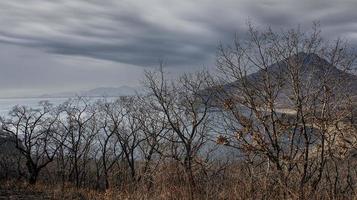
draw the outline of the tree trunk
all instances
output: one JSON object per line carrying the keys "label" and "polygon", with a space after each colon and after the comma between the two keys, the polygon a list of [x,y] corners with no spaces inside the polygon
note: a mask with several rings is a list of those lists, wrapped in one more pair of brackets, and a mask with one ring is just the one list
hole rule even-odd
{"label": "tree trunk", "polygon": [[185,166],[185,170],[188,177],[188,183],[189,181],[188,187],[190,195],[190,199],[194,199],[194,195],[195,183],[194,177],[192,169],[192,158],[191,156],[187,156],[184,162]]}
{"label": "tree trunk", "polygon": [[38,175],[39,174],[39,170],[35,164],[30,160],[29,159],[26,163],[28,169],[29,175],[29,180],[28,178],[29,184],[33,185],[36,184]]}

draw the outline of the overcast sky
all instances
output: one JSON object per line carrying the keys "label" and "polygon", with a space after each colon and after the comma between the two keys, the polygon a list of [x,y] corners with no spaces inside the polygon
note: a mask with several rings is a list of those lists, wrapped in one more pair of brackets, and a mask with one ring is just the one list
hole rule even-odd
{"label": "overcast sky", "polygon": [[311,27],[312,21],[320,21],[323,33],[329,39],[339,36],[349,40],[353,45],[357,45],[357,0],[253,0],[137,0],[2,0],[0,6],[0,97],[34,95],[45,93],[80,90],[106,86],[118,87],[122,85],[135,86],[139,84],[143,76],[141,71],[157,66],[159,60],[165,60],[170,71],[174,74],[206,68],[213,69],[216,48],[219,42],[226,42],[231,41],[235,33],[241,34],[245,31],[247,19],[251,21],[256,25],[291,28],[299,24],[304,27]]}

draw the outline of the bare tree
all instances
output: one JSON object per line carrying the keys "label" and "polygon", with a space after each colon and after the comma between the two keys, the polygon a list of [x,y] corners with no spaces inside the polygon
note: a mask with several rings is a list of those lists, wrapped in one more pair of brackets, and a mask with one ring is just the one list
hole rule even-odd
{"label": "bare tree", "polygon": [[155,109],[155,104],[151,97],[143,96],[138,98],[139,105],[139,110],[138,117],[141,129],[144,139],[139,145],[139,152],[141,155],[141,159],[143,160],[141,173],[138,179],[139,181],[142,180],[146,183],[148,183],[148,191],[152,186],[154,181],[153,179],[153,175],[165,153],[164,152],[168,145],[166,138],[165,140],[166,135],[170,130],[167,123],[165,116],[159,111]]}
{"label": "bare tree", "polygon": [[23,106],[15,106],[9,114],[11,116],[7,119],[2,118],[2,129],[16,139],[14,139],[16,148],[20,151],[21,155],[26,159],[26,164],[29,175],[29,183],[32,184],[36,183],[40,171],[51,162],[53,161],[55,156],[63,141],[57,140],[57,134],[59,134],[56,129],[56,124],[58,117],[58,113],[53,111],[52,105],[47,102],[40,102],[39,104],[40,108],[36,109],[30,108]]}
{"label": "bare tree", "polygon": [[275,32],[270,29],[260,32],[249,24],[248,40],[243,41],[236,39],[232,46],[220,46],[217,64],[223,78],[223,87],[217,87],[216,96],[221,102],[221,107],[227,109],[223,113],[225,117],[227,136],[221,136],[218,142],[240,149],[249,158],[255,157],[255,163],[266,163],[269,171],[269,163],[273,164],[278,175],[278,180],[283,192],[284,197],[296,195],[283,188],[294,188],[292,178],[299,178],[299,197],[304,198],[308,195],[306,183],[315,190],[321,179],[326,161],[326,152],[327,144],[336,145],[330,141],[333,136],[332,127],[346,118],[347,114],[343,106],[351,88],[349,84],[353,77],[346,72],[350,69],[354,62],[355,56],[349,54],[348,49],[338,40],[332,47],[323,43],[318,26],[314,26],[312,32],[307,34],[298,29],[280,32]]}
{"label": "bare tree", "polygon": [[99,154],[97,166],[97,171],[98,177],[103,176],[105,184],[105,189],[109,189],[109,174],[114,165],[118,162],[119,158],[123,155],[123,153],[120,147],[119,139],[116,134],[124,119],[124,108],[121,106],[119,101],[109,102],[104,100],[97,103],[99,114],[97,118],[98,124],[99,122],[100,131],[96,139],[97,144],[98,148],[97,153]]}
{"label": "bare tree", "polygon": [[145,139],[143,135],[141,130],[141,126],[139,116],[140,111],[138,106],[136,97],[121,97],[120,102],[120,106],[124,109],[125,115],[124,113],[124,118],[117,130],[117,135],[123,154],[125,160],[130,172],[130,177],[132,181],[135,181],[137,177],[137,168],[135,164],[138,156],[138,149],[141,142]]}
{"label": "bare tree", "polygon": [[176,146],[183,152],[183,156],[178,157],[175,154],[171,155],[183,165],[188,179],[189,186],[191,193],[191,197],[193,197],[193,188],[195,184],[193,167],[195,158],[203,146],[207,141],[207,135],[210,129],[209,124],[210,120],[209,115],[209,95],[201,94],[202,90],[208,87],[210,80],[209,75],[205,72],[198,73],[193,75],[185,75],[179,78],[178,82],[170,82],[165,79],[161,66],[161,70],[157,73],[149,72],[146,73],[146,86],[154,99],[156,108],[166,119],[169,126],[173,134],[171,138],[168,134],[167,139],[173,144],[173,148],[177,150]]}
{"label": "bare tree", "polygon": [[76,187],[80,187],[83,183],[86,175],[86,166],[89,161],[89,155],[93,141],[99,130],[96,125],[94,115],[95,117],[96,112],[91,104],[87,99],[79,97],[75,99],[68,101],[61,105],[61,118],[60,122],[61,124],[61,128],[68,136],[64,144],[69,161],[69,176],[70,180],[74,180]]}

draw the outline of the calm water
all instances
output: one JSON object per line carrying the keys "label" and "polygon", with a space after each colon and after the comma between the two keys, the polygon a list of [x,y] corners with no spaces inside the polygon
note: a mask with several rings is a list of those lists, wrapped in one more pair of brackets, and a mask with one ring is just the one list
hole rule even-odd
{"label": "calm water", "polygon": [[12,108],[13,107],[17,105],[20,105],[32,107],[37,107],[39,102],[42,101],[46,100],[55,105],[62,103],[68,99],[69,98],[7,98],[3,99],[0,99],[0,115],[5,117]]}
{"label": "calm water", "polygon": [[[1,99],[0,97],[0,116],[6,116],[13,107],[17,105],[24,106],[32,107],[34,108],[38,107],[38,103],[41,101],[48,101],[54,105],[55,106],[60,104],[69,99],[67,98],[7,98]],[[100,97],[91,97],[91,99],[96,100],[101,99]],[[111,97],[106,99],[112,100],[116,99],[114,97]]]}

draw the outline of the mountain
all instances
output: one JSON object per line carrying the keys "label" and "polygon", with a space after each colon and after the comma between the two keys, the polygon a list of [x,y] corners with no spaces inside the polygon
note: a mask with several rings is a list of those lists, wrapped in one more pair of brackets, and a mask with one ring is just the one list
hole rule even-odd
{"label": "mountain", "polygon": [[141,89],[127,86],[122,86],[120,87],[101,87],[88,90],[84,91],[74,92],[65,92],[50,94],[41,95],[40,97],[43,98],[49,98],[64,97],[64,98],[77,96],[96,97],[113,97],[126,96],[130,96],[135,95],[138,91],[139,93]]}
{"label": "mountain", "polygon": [[[299,72],[300,87],[302,88],[303,92],[311,91],[321,89],[323,86],[340,94],[345,93],[352,94],[353,96],[357,96],[357,76],[346,72],[338,68],[316,54],[310,53],[299,53],[268,66],[265,70],[258,70],[257,72],[247,75],[244,79],[250,89],[254,91],[264,91],[264,81],[266,77],[270,78],[272,84],[281,86],[281,91],[278,97],[277,102],[282,105],[286,104],[288,101],[288,97],[293,91],[293,87],[290,75],[291,66],[295,66],[294,69]],[[218,98],[213,98],[213,102],[215,102],[219,99],[228,99],[230,94],[238,95],[236,94],[240,92],[238,88],[242,88],[243,83],[243,79],[233,82],[206,89],[202,93],[206,95],[213,94]]]}
{"label": "mountain", "polygon": [[136,92],[138,89],[132,87],[126,86],[122,86],[117,88],[113,87],[102,87],[89,90],[82,93],[83,96],[131,96],[136,94]]}
{"label": "mountain", "polygon": [[[263,82],[263,80],[266,74],[270,77],[275,84],[278,84],[279,81],[285,83],[290,83],[291,81],[289,77],[289,66],[295,65],[299,72],[299,76],[300,82],[308,87],[319,87],[324,84],[331,88],[338,87],[345,92],[351,92],[357,94],[357,76],[344,71],[338,68],[316,54],[312,53],[299,53],[281,61],[273,64],[268,67],[266,72],[262,70],[249,75],[247,77],[248,80],[258,85]],[[290,84],[284,84],[284,88],[287,92],[291,92],[292,89]],[[328,81],[322,84],[322,80],[326,80]]]}

